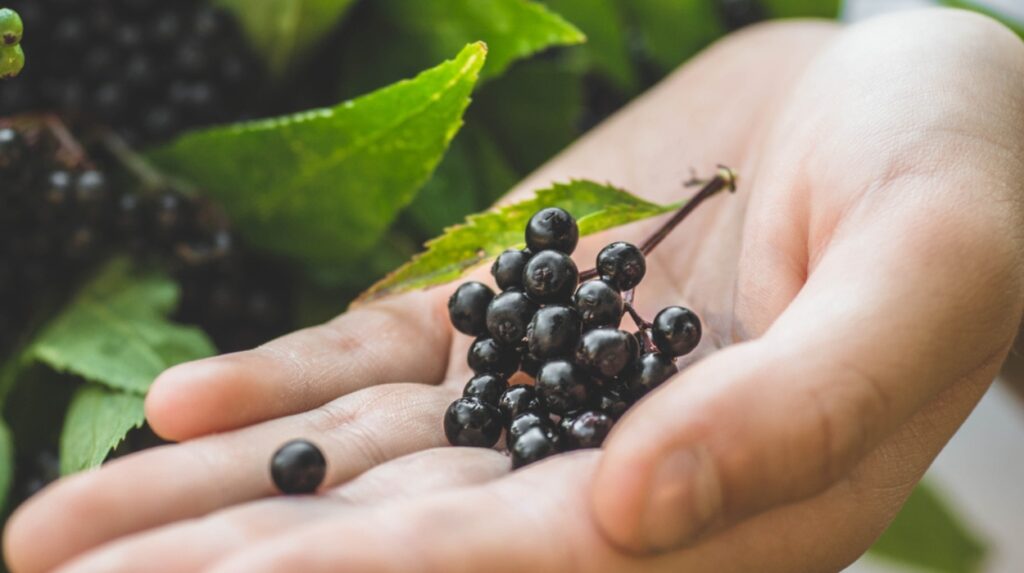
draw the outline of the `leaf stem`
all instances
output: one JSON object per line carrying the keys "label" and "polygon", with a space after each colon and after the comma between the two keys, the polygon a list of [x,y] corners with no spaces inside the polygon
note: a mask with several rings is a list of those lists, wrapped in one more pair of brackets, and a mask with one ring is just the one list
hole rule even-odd
{"label": "leaf stem", "polygon": [[[723,190],[736,191],[736,174],[732,169],[723,165],[719,165],[715,177],[705,182],[699,181],[695,177],[683,184],[689,186],[703,183],[703,187],[695,194],[693,198],[678,210],[650,236],[643,243],[640,248],[644,255],[648,255],[683,221],[704,202]],[[594,268],[580,273],[580,282],[598,277],[598,270]]]}

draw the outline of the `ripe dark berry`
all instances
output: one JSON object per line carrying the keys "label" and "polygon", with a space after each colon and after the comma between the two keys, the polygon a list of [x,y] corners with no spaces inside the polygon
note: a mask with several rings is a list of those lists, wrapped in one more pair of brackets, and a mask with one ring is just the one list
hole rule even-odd
{"label": "ripe dark berry", "polygon": [[566,449],[577,449],[600,448],[614,425],[613,418],[604,413],[587,411],[569,419],[563,426]]}
{"label": "ripe dark berry", "polygon": [[638,344],[635,336],[624,331],[607,328],[602,328],[589,331],[582,338],[576,352],[576,362],[594,375],[606,379],[613,379],[627,369],[635,361],[638,351]]}
{"label": "ripe dark berry", "polygon": [[523,271],[531,255],[529,251],[523,250],[510,249],[499,255],[493,264],[491,269],[491,273],[500,289],[505,290],[522,288],[522,281]]}
{"label": "ripe dark berry", "polygon": [[634,288],[640,284],[646,273],[646,263],[644,255],[639,248],[632,244],[625,242],[615,242],[605,247],[599,254],[597,258],[597,270],[600,276],[610,284],[621,291],[626,291]]}
{"label": "ripe dark berry", "polygon": [[27,158],[29,153],[28,147],[23,137],[18,131],[8,128],[2,128],[0,131],[0,174],[7,174],[21,167],[23,163]]}
{"label": "ripe dark berry", "polygon": [[502,395],[499,400],[499,409],[506,423],[528,412],[532,412],[540,414],[544,411],[542,403],[533,386],[521,385],[512,385]]}
{"label": "ripe dark berry", "polygon": [[502,376],[491,374],[482,374],[474,377],[468,382],[464,389],[463,394],[464,397],[475,397],[488,404],[497,407],[499,400],[503,393],[507,390],[508,386],[506,379]]}
{"label": "ripe dark berry", "polygon": [[510,450],[513,468],[517,469],[542,460],[560,452],[560,442],[556,432],[538,426],[529,429],[514,441]]}
{"label": "ripe dark berry", "polygon": [[524,267],[523,284],[527,294],[534,300],[541,303],[562,302],[569,302],[578,284],[579,274],[578,268],[570,257],[562,252],[551,250],[537,252]]}
{"label": "ripe dark berry", "polygon": [[651,352],[643,355],[635,366],[623,377],[632,398],[636,400],[642,397],[659,386],[678,372],[678,368],[672,359],[658,352]]}
{"label": "ripe dark berry", "polygon": [[572,362],[565,360],[556,360],[544,364],[537,375],[535,388],[544,405],[550,412],[560,415],[566,415],[584,408],[591,402],[592,384],[590,378],[584,370]]}
{"label": "ripe dark berry", "polygon": [[275,452],[271,460],[270,469],[273,482],[282,493],[291,495],[298,494],[309,494],[315,492],[324,480],[326,473],[326,460],[319,448],[311,442],[304,440],[294,440],[285,444]]}
{"label": "ripe dark berry", "polygon": [[462,284],[450,297],[448,303],[449,316],[452,324],[458,331],[471,336],[481,336],[487,332],[486,319],[488,306],[495,296],[493,291],[488,286],[476,281]]}
{"label": "ripe dark berry", "polygon": [[500,345],[491,338],[477,338],[470,347],[467,358],[468,366],[477,374],[484,374],[488,373],[505,376],[510,376],[517,371],[521,359],[515,348]]}
{"label": "ripe dark berry", "polygon": [[540,427],[548,432],[556,432],[555,426],[547,415],[536,412],[528,411],[514,418],[510,423],[507,429],[506,436],[506,446],[511,450],[516,440],[529,430],[535,427]]}
{"label": "ripe dark berry", "polygon": [[527,351],[522,353],[522,358],[520,368],[521,371],[532,377],[536,377],[536,375],[543,363],[543,360],[533,356]]}
{"label": "ripe dark berry", "polygon": [[677,306],[664,308],[653,320],[652,337],[654,343],[662,353],[672,357],[677,357],[685,355],[693,351],[698,345],[702,336],[702,327],[699,317],[689,309]]}
{"label": "ripe dark berry", "polygon": [[574,308],[563,306],[549,306],[539,310],[535,314],[527,329],[527,338],[529,354],[538,359],[546,359],[571,355],[579,341],[581,333],[581,323],[579,315]]}
{"label": "ripe dark berry", "polygon": [[487,330],[494,339],[500,343],[508,345],[516,345],[525,338],[528,326],[537,310],[537,305],[521,291],[506,291],[495,297],[490,303],[486,310],[486,324]]}
{"label": "ripe dark berry", "polygon": [[581,284],[574,297],[574,305],[581,317],[584,329],[588,330],[603,327],[618,328],[621,322],[624,310],[624,304],[620,292],[604,280],[593,280]]}
{"label": "ripe dark berry", "polygon": [[547,208],[535,213],[528,223],[525,236],[528,248],[535,253],[550,249],[571,255],[578,243],[579,237],[579,231],[575,219],[565,210],[558,208]]}
{"label": "ripe dark berry", "polygon": [[630,391],[624,384],[615,382],[609,382],[601,385],[598,389],[598,394],[596,402],[596,409],[616,420],[622,416],[633,404]]}
{"label": "ripe dark berry", "polygon": [[501,415],[498,409],[474,397],[464,397],[452,403],[447,410],[444,419],[444,428],[446,436],[450,443],[455,446],[491,448],[497,443],[503,429]]}

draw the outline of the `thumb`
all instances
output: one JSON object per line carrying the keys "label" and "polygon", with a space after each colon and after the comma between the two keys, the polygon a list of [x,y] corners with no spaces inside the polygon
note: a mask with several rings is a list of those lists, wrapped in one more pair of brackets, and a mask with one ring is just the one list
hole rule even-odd
{"label": "thumb", "polygon": [[[761,339],[724,349],[685,371],[630,411],[610,438],[592,486],[592,504],[596,521],[613,543],[634,551],[663,550],[685,545],[709,530],[716,530],[777,505],[807,498],[824,490],[841,478],[868,452],[944,388],[962,380],[990,383],[1008,348],[1021,313],[1018,254],[1010,244],[977,240],[972,231],[951,235],[949,222],[939,219],[911,230],[903,226],[866,228],[845,240],[836,237],[795,299]],[[900,240],[891,240],[895,228]]]}

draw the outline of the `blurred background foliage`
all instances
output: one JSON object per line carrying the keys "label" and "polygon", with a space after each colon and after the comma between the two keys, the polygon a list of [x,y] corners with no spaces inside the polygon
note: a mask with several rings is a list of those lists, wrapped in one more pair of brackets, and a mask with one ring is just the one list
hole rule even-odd
{"label": "blurred background foliage", "polygon": [[[150,382],[161,369],[181,361],[243,346],[338,315],[358,293],[417,253],[423,242],[491,204],[522,178],[718,38],[738,28],[772,18],[840,16],[841,0],[211,0],[236,16],[266,74],[254,117],[282,117],[269,121],[176,134],[170,141],[121,150],[107,168],[136,176],[149,172],[220,205],[247,249],[243,280],[270,273],[285,283],[268,303],[280,307],[281,318],[237,345],[177,307],[189,275],[158,265],[134,263],[118,248],[51,295],[32,301],[31,318],[1,352],[9,357],[0,364],[0,505],[8,510],[58,475],[98,465],[106,458],[160,443],[145,430],[141,403]],[[931,489],[922,485],[873,550],[877,555],[932,571],[965,572],[979,569],[985,547]],[[978,10],[968,0],[944,0],[946,4]],[[482,51],[472,45],[481,41],[487,44],[485,64]],[[283,115],[307,110],[322,110],[298,116]]]}

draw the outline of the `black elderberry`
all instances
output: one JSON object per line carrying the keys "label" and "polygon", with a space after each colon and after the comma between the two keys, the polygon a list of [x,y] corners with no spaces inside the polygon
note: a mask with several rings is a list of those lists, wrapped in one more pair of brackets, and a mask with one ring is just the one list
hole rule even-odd
{"label": "black elderberry", "polygon": [[517,345],[525,338],[528,326],[537,310],[537,306],[525,293],[518,291],[506,291],[495,297],[490,303],[486,311],[486,322],[487,330],[494,339],[500,343],[508,345]]}
{"label": "black elderberry", "polygon": [[614,425],[614,419],[605,413],[590,411],[586,411],[570,418],[562,425],[566,449],[579,449],[600,448]]}
{"label": "black elderberry", "polygon": [[629,393],[634,400],[639,399],[665,382],[677,373],[678,369],[672,359],[658,352],[651,352],[643,355],[633,369],[624,375],[624,381],[628,388]]}
{"label": "black elderberry", "polygon": [[592,392],[592,383],[590,378],[584,370],[575,364],[567,360],[555,360],[544,364],[537,375],[535,387],[538,394],[547,410],[555,414],[564,415],[577,411],[585,407],[590,403]]}
{"label": "black elderberry", "polygon": [[524,268],[523,283],[526,292],[531,299],[541,303],[568,302],[571,298],[578,284],[579,276],[578,268],[569,256],[561,252],[553,250],[540,251],[531,258]]}
{"label": "black elderberry", "polygon": [[540,368],[543,364],[543,360],[531,355],[528,351],[523,351],[520,370],[531,377],[535,377]]}
{"label": "black elderberry", "polygon": [[655,317],[651,333],[653,342],[662,353],[672,357],[678,357],[691,353],[698,345],[702,336],[702,327],[699,317],[689,309],[677,306],[672,306],[664,309]]}
{"label": "black elderberry", "polygon": [[545,459],[560,452],[560,441],[557,433],[538,426],[529,429],[515,440],[510,449],[513,469],[517,469]]}
{"label": "black elderberry", "polygon": [[583,367],[595,376],[606,379],[615,378],[633,364],[638,353],[638,344],[635,336],[626,332],[609,328],[598,328],[585,333],[576,352],[576,363]]}
{"label": "black elderberry", "polygon": [[633,289],[641,283],[646,273],[646,260],[641,250],[634,245],[626,242],[615,242],[605,247],[599,254],[597,258],[597,271],[603,279],[620,291],[625,291]]}
{"label": "black elderberry", "polygon": [[556,431],[555,425],[547,415],[533,411],[528,411],[516,417],[509,423],[506,434],[506,447],[511,449],[517,439],[529,430],[535,427],[540,427],[546,431],[552,433]]}
{"label": "black elderberry", "polygon": [[571,355],[579,341],[582,326],[579,315],[575,309],[565,306],[548,306],[537,311],[527,328],[527,340],[530,355],[540,360]]}
{"label": "black elderberry", "polygon": [[506,378],[502,376],[491,374],[483,374],[472,377],[466,385],[463,391],[463,397],[475,397],[488,404],[497,407],[500,399],[503,394],[508,388],[508,384]]}
{"label": "black elderberry", "polygon": [[16,130],[9,128],[2,128],[0,131],[0,174],[9,174],[22,167],[24,162],[28,159],[29,150],[23,136]]}
{"label": "black elderberry", "polygon": [[450,297],[448,303],[449,316],[452,324],[458,331],[471,336],[480,336],[487,333],[487,310],[488,306],[494,298],[494,292],[487,286],[479,282],[472,281],[462,284]]}
{"label": "black elderberry", "polygon": [[507,250],[497,257],[492,266],[491,273],[495,280],[498,287],[503,290],[516,289],[522,288],[522,283],[523,271],[531,255],[529,251],[523,250],[512,249]]}
{"label": "black elderberry", "polygon": [[617,420],[632,406],[633,402],[631,393],[628,388],[623,383],[615,382],[608,382],[600,386],[597,391],[596,409],[599,411],[606,414],[612,418]]}
{"label": "black elderberry", "polygon": [[574,305],[581,317],[584,329],[588,330],[603,327],[618,328],[621,322],[624,310],[624,304],[621,293],[604,280],[599,279],[586,282],[580,285],[573,299]]}
{"label": "black elderberry", "polygon": [[534,387],[520,384],[511,386],[503,393],[499,400],[499,409],[504,420],[508,422],[528,412],[541,413],[544,411],[542,403]]}
{"label": "black elderberry", "polygon": [[309,494],[315,492],[322,483],[326,474],[326,459],[317,446],[307,440],[294,440],[285,444],[273,454],[270,466],[270,470],[273,481],[277,488],[284,494]]}
{"label": "black elderberry", "polygon": [[488,448],[493,447],[497,442],[503,429],[501,415],[498,409],[474,397],[464,397],[454,402],[448,407],[444,419],[444,428],[447,439],[453,446],[479,447]]}
{"label": "black elderberry", "polygon": [[521,359],[515,348],[501,345],[491,338],[477,338],[470,347],[467,358],[468,366],[477,374],[483,374],[487,373],[506,376],[510,376],[517,371]]}
{"label": "black elderberry", "polygon": [[535,213],[528,223],[525,234],[527,246],[534,254],[546,250],[555,250],[571,256],[578,243],[579,233],[577,223],[570,213],[561,208],[547,208]]}

